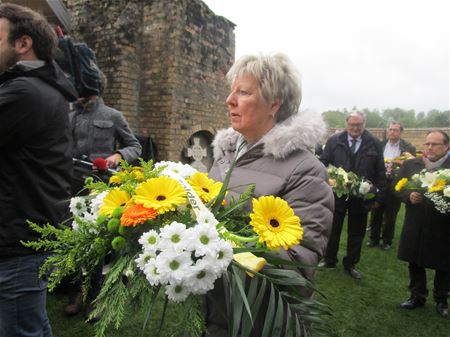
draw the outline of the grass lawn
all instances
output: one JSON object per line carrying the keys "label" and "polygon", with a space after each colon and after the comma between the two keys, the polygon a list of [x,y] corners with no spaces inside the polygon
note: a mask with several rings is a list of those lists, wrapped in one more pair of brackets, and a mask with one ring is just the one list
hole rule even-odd
{"label": "grass lawn", "polygon": [[[389,251],[384,251],[378,248],[369,248],[365,246],[366,238],[363,245],[361,261],[357,267],[363,274],[362,280],[354,280],[343,272],[342,264],[338,264],[337,269],[321,271],[317,273],[316,281],[318,289],[324,293],[327,298],[322,300],[333,308],[335,314],[329,320],[339,337],[450,337],[450,319],[444,319],[437,315],[432,297],[432,282],[433,272],[428,272],[430,295],[425,307],[410,311],[399,308],[399,304],[409,297],[407,264],[398,260],[396,254],[403,215],[403,207],[398,217],[394,247]],[[81,315],[69,318],[64,315],[63,309],[67,302],[67,297],[62,293],[49,294],[47,308],[55,337],[89,337],[94,335],[93,325],[84,323]],[[111,329],[108,333],[108,337],[131,337],[140,336],[145,313],[144,309],[137,311],[131,310],[120,330]],[[343,233],[339,255],[340,261],[345,253],[345,236]],[[146,332],[146,336],[151,337],[157,335],[150,330]],[[162,337],[168,337],[163,330]],[[155,323],[158,318],[154,317]],[[152,323],[153,328],[157,325]],[[171,319],[176,320],[176,316]]]}

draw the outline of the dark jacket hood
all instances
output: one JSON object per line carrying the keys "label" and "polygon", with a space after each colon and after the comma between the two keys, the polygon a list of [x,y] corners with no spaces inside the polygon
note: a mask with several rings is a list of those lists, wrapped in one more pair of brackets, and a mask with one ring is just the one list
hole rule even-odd
{"label": "dark jacket hood", "polygon": [[33,77],[38,78],[45,82],[57,90],[70,102],[76,101],[78,95],[76,90],[59,66],[53,61],[40,67],[30,70],[19,64],[9,69],[0,75],[0,84],[12,79],[19,77]]}

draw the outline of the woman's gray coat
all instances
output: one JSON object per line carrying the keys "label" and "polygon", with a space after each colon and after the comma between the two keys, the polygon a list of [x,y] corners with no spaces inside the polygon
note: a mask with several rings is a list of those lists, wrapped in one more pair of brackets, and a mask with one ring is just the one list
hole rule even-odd
{"label": "woman's gray coat", "polygon": [[[312,152],[315,146],[322,138],[325,131],[325,125],[320,116],[313,113],[299,113],[280,124],[276,124],[260,141],[240,156],[232,173],[229,186],[232,192],[240,194],[246,190],[248,184],[256,183],[255,196],[272,195],[285,199],[299,217],[304,230],[304,238],[300,245],[290,251],[289,255],[309,265],[315,265],[325,252],[332,225],[334,202],[333,194],[328,182],[327,171],[323,164],[316,158]],[[236,145],[240,134],[230,128],[218,132],[213,144],[215,161],[210,171],[210,177],[217,180],[223,181],[228,170],[236,154]],[[312,272],[307,272],[308,276],[312,276]]]}

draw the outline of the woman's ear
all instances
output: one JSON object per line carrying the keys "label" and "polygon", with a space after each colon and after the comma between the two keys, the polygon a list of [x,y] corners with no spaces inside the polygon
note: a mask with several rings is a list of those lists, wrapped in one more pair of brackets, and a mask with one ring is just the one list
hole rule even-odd
{"label": "woman's ear", "polygon": [[271,111],[270,109],[271,115],[271,116],[275,116],[279,110],[281,106],[280,98],[279,100],[278,98],[274,100],[271,105]]}

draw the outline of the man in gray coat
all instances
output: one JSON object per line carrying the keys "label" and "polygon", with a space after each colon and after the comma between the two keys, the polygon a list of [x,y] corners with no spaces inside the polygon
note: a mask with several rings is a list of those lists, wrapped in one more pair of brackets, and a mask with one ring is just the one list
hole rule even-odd
{"label": "man in gray coat", "polygon": [[[70,116],[73,144],[73,157],[93,162],[97,158],[105,158],[107,167],[113,169],[117,167],[121,158],[130,164],[141,155],[142,148],[139,142],[131,130],[125,118],[121,112],[104,104],[103,99],[97,95],[93,95],[88,97],[80,97],[74,107],[74,111],[70,112]],[[74,175],[74,182],[72,190],[74,194],[79,192],[83,187],[85,178],[82,173],[75,170]],[[100,90],[101,94],[105,90],[107,83],[106,77],[100,71],[101,85]]]}

